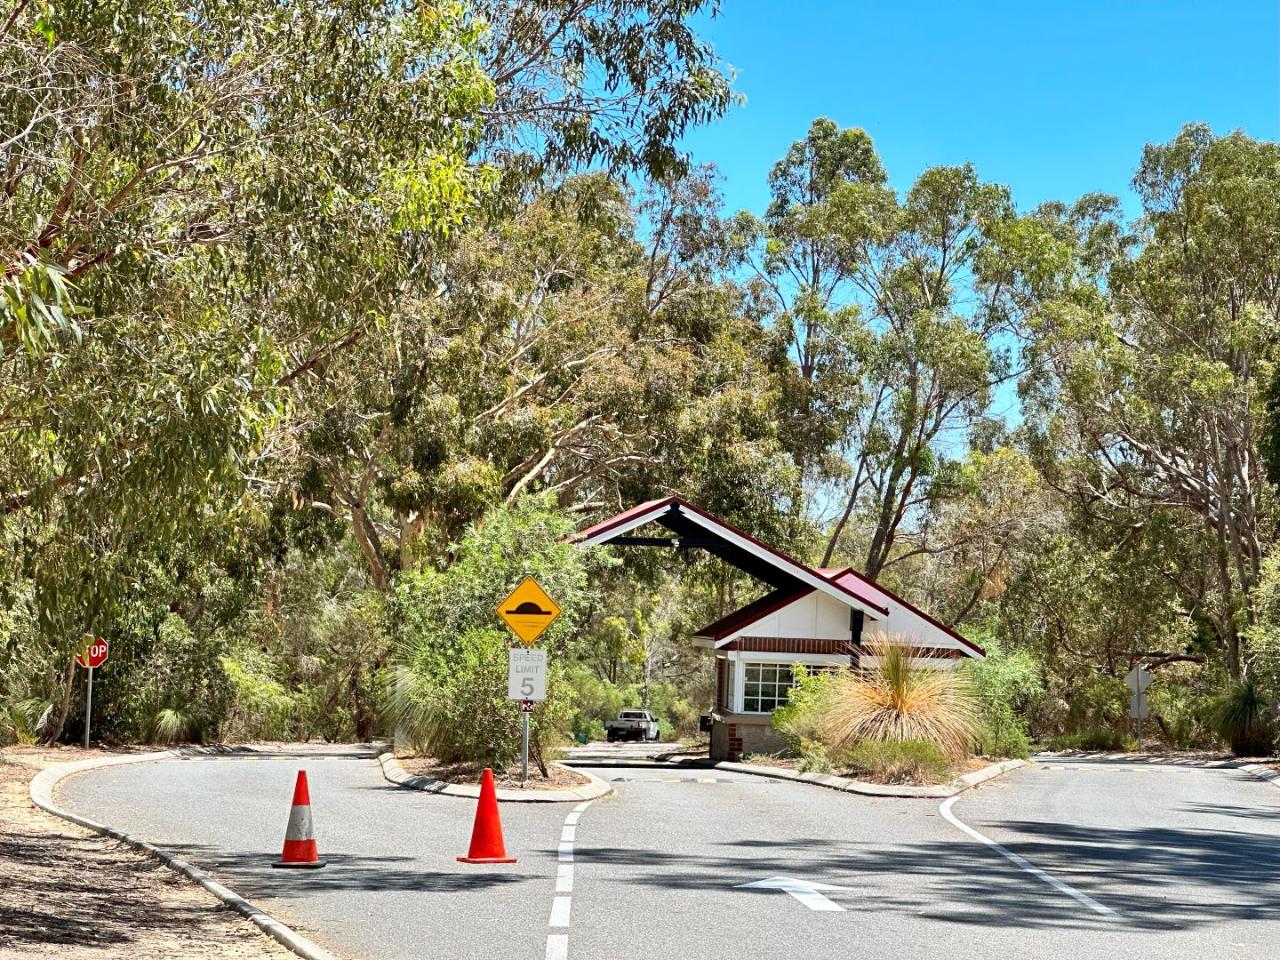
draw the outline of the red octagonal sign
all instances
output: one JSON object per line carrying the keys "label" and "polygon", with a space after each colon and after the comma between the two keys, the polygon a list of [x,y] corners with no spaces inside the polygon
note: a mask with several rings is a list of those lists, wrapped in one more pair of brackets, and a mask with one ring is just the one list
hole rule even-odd
{"label": "red octagonal sign", "polygon": [[96,668],[101,666],[108,658],[108,644],[106,640],[101,638],[96,638],[86,646],[82,652],[76,655],[76,662],[79,666]]}

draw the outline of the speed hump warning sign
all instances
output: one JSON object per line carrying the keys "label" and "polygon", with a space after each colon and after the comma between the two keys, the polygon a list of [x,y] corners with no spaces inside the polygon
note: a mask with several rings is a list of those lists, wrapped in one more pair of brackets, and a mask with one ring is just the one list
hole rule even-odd
{"label": "speed hump warning sign", "polygon": [[496,612],[524,644],[530,645],[541,635],[560,614],[560,609],[532,577],[526,577],[498,606]]}

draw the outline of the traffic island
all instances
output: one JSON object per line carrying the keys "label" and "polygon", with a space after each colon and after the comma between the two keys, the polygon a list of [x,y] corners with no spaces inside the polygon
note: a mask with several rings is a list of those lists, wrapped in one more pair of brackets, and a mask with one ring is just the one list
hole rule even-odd
{"label": "traffic island", "polygon": [[804,783],[855,794],[878,797],[945,799],[962,793],[980,784],[1001,776],[1010,771],[1028,765],[1029,761],[1015,759],[998,762],[956,778],[950,782],[927,786],[880,784],[832,775],[803,772],[793,769],[735,762],[720,762],[713,765],[718,769]]}
{"label": "traffic island", "polygon": [[[614,791],[612,785],[586,771],[572,769],[562,764],[554,763],[547,766],[567,775],[585,780],[585,785],[569,788],[537,789],[504,788],[495,790],[499,802],[580,802],[610,796]],[[405,770],[393,753],[380,754],[378,759],[384,778],[388,781],[404,788],[448,796],[476,799],[480,796],[480,784],[454,783],[428,776],[417,775]]]}

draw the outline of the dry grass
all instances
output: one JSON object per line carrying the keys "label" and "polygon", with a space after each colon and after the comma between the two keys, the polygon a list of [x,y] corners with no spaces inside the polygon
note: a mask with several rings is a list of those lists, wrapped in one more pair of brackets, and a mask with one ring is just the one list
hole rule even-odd
{"label": "dry grass", "polygon": [[842,675],[834,681],[830,705],[821,723],[823,737],[835,752],[851,749],[861,742],[890,742],[923,741],[934,744],[953,760],[967,756],[979,732],[977,704],[967,677],[958,671],[918,666],[913,661],[910,642],[899,638],[875,639],[868,644],[868,652],[877,659],[876,665],[857,673]]}

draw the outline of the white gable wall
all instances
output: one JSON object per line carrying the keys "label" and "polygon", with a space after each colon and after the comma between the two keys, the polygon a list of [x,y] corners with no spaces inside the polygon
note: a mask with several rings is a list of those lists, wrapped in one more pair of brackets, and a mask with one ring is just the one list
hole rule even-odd
{"label": "white gable wall", "polygon": [[[780,638],[806,638],[845,641],[850,638],[850,608],[839,600],[814,592],[798,599],[720,640],[716,645],[721,646],[741,637]],[[961,650],[967,657],[974,655],[947,632],[900,602],[884,595],[884,601],[890,612],[885,619],[864,618],[863,635],[864,642],[879,635],[910,643],[914,646]],[[957,666],[960,661],[931,658],[920,663],[942,668]],[[875,663],[874,656],[864,655],[862,662],[869,666]]]}
{"label": "white gable wall", "polygon": [[885,620],[877,622],[867,622],[864,626],[864,640],[869,639],[878,634],[902,641],[909,641],[915,646],[965,650],[963,646],[944,630],[933,624],[896,601],[888,599],[889,615]]}
{"label": "white gable wall", "polygon": [[759,619],[721,641],[725,643],[742,636],[770,638],[797,638],[848,641],[850,637],[850,607],[836,599],[814,591]]}

